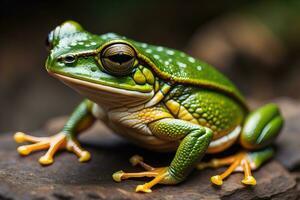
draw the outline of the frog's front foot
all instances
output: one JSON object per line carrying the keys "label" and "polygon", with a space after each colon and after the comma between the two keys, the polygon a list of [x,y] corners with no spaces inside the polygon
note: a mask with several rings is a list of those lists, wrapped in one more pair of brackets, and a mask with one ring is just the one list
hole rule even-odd
{"label": "frog's front foot", "polygon": [[135,190],[137,192],[143,192],[148,193],[152,192],[151,188],[155,185],[159,183],[162,184],[173,184],[177,183],[176,181],[171,175],[168,170],[170,168],[166,167],[155,168],[143,162],[143,158],[142,157],[138,155],[134,155],[129,160],[133,166],[139,165],[145,169],[148,171],[146,171],[133,173],[126,173],[121,170],[116,172],[112,175],[113,179],[117,182],[121,182],[123,180],[131,178],[144,177],[154,177],[154,179],[149,182],[142,185],[138,185]]}
{"label": "frog's front foot", "polygon": [[49,165],[53,163],[53,157],[57,150],[62,149],[66,149],[74,153],[79,157],[79,161],[81,162],[88,161],[91,157],[89,152],[82,149],[77,141],[67,136],[66,133],[62,132],[50,137],[39,137],[31,136],[21,132],[17,132],[14,136],[15,141],[18,143],[28,142],[32,142],[33,144],[18,146],[17,151],[22,155],[28,155],[32,152],[40,150],[44,150],[48,149],[48,151],[39,159],[39,163],[43,165]]}

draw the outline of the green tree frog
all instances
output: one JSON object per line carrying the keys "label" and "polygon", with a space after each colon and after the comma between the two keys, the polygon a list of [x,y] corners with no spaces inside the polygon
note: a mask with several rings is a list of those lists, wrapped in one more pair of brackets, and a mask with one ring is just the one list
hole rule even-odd
{"label": "green tree frog", "polygon": [[[231,81],[211,66],[182,52],[169,48],[141,43],[113,33],[98,35],[92,34],[84,30],[76,21],[66,21],[51,32],[48,37],[48,45],[50,52],[46,62],[46,70],[53,76],[80,93],[85,99],[75,109],[61,131],[52,137],[35,137],[18,131],[14,136],[16,142],[32,142],[33,144],[19,146],[17,150],[22,155],[27,155],[34,151],[47,149],[46,153],[38,160],[43,166],[53,163],[54,154],[60,149],[65,149],[72,152],[78,156],[80,162],[88,161],[91,157],[90,153],[82,148],[77,139],[77,135],[91,126],[96,119],[101,120],[116,133],[127,138],[139,146],[155,151],[174,151],[175,155],[169,166],[156,168],[146,164],[141,156],[135,155],[129,161],[134,165],[139,165],[146,170],[138,173],[128,173],[121,170],[111,175],[116,182],[135,177],[153,177],[152,181],[136,187],[136,192],[151,192],[151,188],[157,184],[176,184],[185,180],[194,168],[199,168],[229,166],[225,172],[211,177],[211,183],[222,186],[224,179],[234,171],[244,171],[243,185],[255,185],[256,181],[251,172],[259,167],[274,154],[271,144],[279,133],[283,123],[283,119],[278,108],[275,104],[268,104],[250,112],[242,95]],[[208,162],[200,162],[204,154],[216,154],[224,151],[236,143],[240,143],[241,151],[228,157],[213,159]]]}

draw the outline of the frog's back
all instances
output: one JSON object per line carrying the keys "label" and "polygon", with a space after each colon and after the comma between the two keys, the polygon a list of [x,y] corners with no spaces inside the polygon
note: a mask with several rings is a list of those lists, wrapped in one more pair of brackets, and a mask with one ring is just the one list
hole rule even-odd
{"label": "frog's back", "polygon": [[239,91],[232,82],[221,73],[217,70],[208,64],[192,57],[182,52],[172,49],[164,47],[159,46],[147,45],[149,44],[135,42],[133,41],[139,51],[141,58],[146,60],[157,74],[159,76],[163,79],[173,81],[177,83],[187,84],[191,85],[200,86],[206,88],[217,90],[226,94],[234,98],[245,107],[247,107],[244,98]]}
{"label": "frog's back", "polygon": [[203,87],[204,88],[210,88],[226,94],[234,98],[241,104],[246,108],[247,108],[245,101],[243,97],[239,91],[232,82],[217,70],[208,64],[192,57],[180,51],[175,50],[170,48],[159,46],[150,45],[145,43],[141,43],[119,35],[112,33],[108,33],[97,37],[104,43],[108,43],[114,40],[117,40],[121,42],[130,43],[134,47],[137,52],[137,56],[142,60],[148,64],[156,74],[160,78],[168,81],[185,84]]}

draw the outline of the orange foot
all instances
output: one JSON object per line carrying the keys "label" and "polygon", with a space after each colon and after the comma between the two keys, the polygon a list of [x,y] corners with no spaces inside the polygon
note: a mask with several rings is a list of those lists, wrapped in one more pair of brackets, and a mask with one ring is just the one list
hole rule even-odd
{"label": "orange foot", "polygon": [[50,137],[39,137],[31,136],[21,132],[17,132],[14,136],[15,141],[18,143],[28,142],[32,142],[33,144],[18,146],[17,150],[20,154],[25,156],[30,154],[32,152],[40,150],[48,149],[48,151],[39,159],[39,163],[43,165],[48,165],[52,164],[54,160],[53,159],[54,154],[56,153],[58,149],[66,149],[74,153],[79,157],[79,161],[82,162],[88,161],[91,157],[89,152],[84,150],[80,147],[79,143],[73,139],[68,138],[66,134],[62,132]]}
{"label": "orange foot", "polygon": [[[135,155],[130,158],[130,163],[134,166],[139,165],[148,171],[133,173],[125,173],[125,172],[121,170],[116,172],[112,175],[113,179],[117,182],[121,182],[123,180],[131,178],[142,177],[153,177],[155,178],[151,181],[142,185],[138,185],[135,190],[137,192],[143,192],[148,193],[152,192],[151,188],[155,185],[159,183],[161,183],[168,184],[168,181],[170,176],[168,172],[168,167],[155,168],[143,162],[143,158],[139,155]],[[169,184],[172,184],[171,181]]]}
{"label": "orange foot", "polygon": [[238,154],[220,159],[213,159],[209,162],[205,163],[203,162],[197,165],[197,169],[202,169],[211,167],[212,168],[218,168],[223,166],[230,165],[227,169],[226,171],[219,175],[212,176],[211,178],[211,182],[216,185],[220,185],[219,186],[223,184],[223,180],[233,173],[231,172],[238,171],[243,171],[244,173],[244,178],[241,182],[244,184],[249,185],[256,185],[256,181],[254,177],[252,176],[250,163],[246,152],[240,152]]}

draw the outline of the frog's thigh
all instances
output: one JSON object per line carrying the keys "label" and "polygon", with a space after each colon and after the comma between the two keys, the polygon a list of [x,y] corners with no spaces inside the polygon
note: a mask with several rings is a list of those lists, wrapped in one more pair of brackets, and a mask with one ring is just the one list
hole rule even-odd
{"label": "frog's thigh", "polygon": [[168,179],[161,182],[162,183],[170,184],[175,181],[175,183],[179,182],[185,179],[185,178],[194,167],[197,162],[203,157],[208,147],[213,135],[212,131],[208,128],[197,125],[183,120],[175,119],[163,119],[149,124],[153,134],[164,139],[169,140],[182,140],[177,150],[176,154],[169,167],[168,171],[172,178],[171,177],[170,183]]}
{"label": "frog's thigh", "polygon": [[279,133],[283,125],[283,119],[278,108],[276,104],[268,104],[256,110],[249,114],[245,121],[241,134],[240,138],[240,142],[243,147],[250,150],[263,148],[272,143],[276,137]]}

